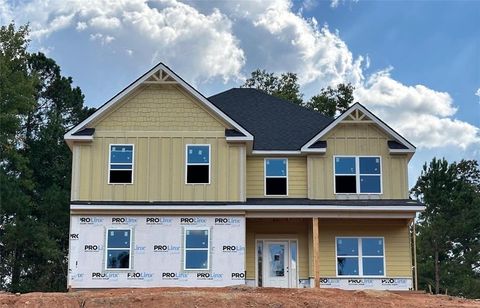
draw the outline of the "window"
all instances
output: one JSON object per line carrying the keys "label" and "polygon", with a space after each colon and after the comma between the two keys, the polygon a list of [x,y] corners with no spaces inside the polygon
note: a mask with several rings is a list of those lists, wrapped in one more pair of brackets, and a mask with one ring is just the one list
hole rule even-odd
{"label": "window", "polygon": [[107,230],[106,269],[130,269],[131,242],[131,229],[111,229]]}
{"label": "window", "polygon": [[355,193],[366,194],[381,194],[381,161],[380,157],[340,157],[336,156],[334,159],[335,179],[335,193],[339,194],[346,193],[346,194],[350,193],[355,194]]}
{"label": "window", "polygon": [[265,195],[270,196],[278,195],[279,196],[284,196],[288,194],[288,188],[287,190],[288,182],[288,163],[287,159],[265,159]]}
{"label": "window", "polygon": [[358,238],[342,237],[336,239],[337,267],[337,276],[385,276],[384,265],[384,242],[383,238],[372,237],[364,238]]}
{"label": "window", "polygon": [[185,249],[184,250],[185,270],[209,270],[209,229],[186,229],[185,232],[184,245]]}
{"label": "window", "polygon": [[110,145],[109,172],[109,184],[131,184],[133,179],[133,156],[134,154],[133,149],[133,145]]}
{"label": "window", "polygon": [[186,184],[210,184],[210,145],[187,145],[186,156]]}

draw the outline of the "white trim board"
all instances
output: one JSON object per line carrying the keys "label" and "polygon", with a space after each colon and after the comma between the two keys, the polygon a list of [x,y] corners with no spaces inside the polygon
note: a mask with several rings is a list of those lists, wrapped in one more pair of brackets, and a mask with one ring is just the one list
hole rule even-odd
{"label": "white trim board", "polygon": [[[393,153],[414,153],[416,149],[414,146],[403,137],[392,129],[362,105],[360,103],[356,103],[353,105],[321,131],[309,141],[304,145],[302,146],[301,151],[304,152],[317,152],[316,150],[309,147],[319,140],[329,132],[341,122],[349,115],[356,110],[360,111],[371,119],[375,124],[379,125],[382,129],[393,137],[403,145],[407,147],[407,149],[402,149],[401,152],[398,150],[389,150]],[[324,153],[321,148],[318,152]]]}
{"label": "white trim board", "polygon": [[88,140],[92,140],[92,136],[74,136],[73,134],[86,127],[96,119],[107,112],[123,98],[136,89],[148,79],[161,70],[170,76],[174,81],[174,83],[179,85],[183,88],[204,105],[208,109],[225,121],[225,122],[245,135],[245,137],[230,137],[230,139],[237,141],[253,141],[253,135],[248,132],[248,131],[219,109],[209,101],[195,89],[186,82],[163,63],[159,63],[139,78],[116,95],[86,119],[67,132],[63,138],[67,141]]}
{"label": "white trim board", "polygon": [[167,210],[168,211],[231,211],[272,211],[272,214],[276,212],[302,211],[311,212],[326,212],[330,211],[347,212],[406,212],[411,213],[424,211],[425,207],[416,205],[408,206],[354,206],[332,205],[246,205],[186,205],[123,205],[119,204],[109,205],[92,204],[71,204],[70,210],[105,210],[120,211],[124,210],[145,211],[152,211],[156,210],[161,211]]}

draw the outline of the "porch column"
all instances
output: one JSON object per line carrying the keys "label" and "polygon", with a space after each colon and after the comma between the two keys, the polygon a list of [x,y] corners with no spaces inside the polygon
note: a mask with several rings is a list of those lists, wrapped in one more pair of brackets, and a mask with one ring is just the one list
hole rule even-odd
{"label": "porch column", "polygon": [[312,242],[313,251],[312,256],[313,260],[312,264],[313,268],[314,280],[314,287],[319,287],[320,277],[320,271],[319,266],[320,258],[319,237],[319,222],[318,218],[312,218]]}

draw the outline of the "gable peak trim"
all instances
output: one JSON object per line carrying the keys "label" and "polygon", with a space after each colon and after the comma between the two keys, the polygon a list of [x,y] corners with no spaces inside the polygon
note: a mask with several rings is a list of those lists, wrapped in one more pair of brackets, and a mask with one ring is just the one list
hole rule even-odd
{"label": "gable peak trim", "polygon": [[103,115],[119,102],[124,97],[136,89],[142,84],[175,84],[180,86],[207,107],[207,109],[211,111],[218,116],[229,125],[243,134],[242,141],[253,141],[253,135],[214,105],[204,96],[164,64],[160,62],[121,91],[100,107],[90,116],[79,124],[74,127],[65,134],[64,139],[68,142],[80,139],[74,134],[87,127],[96,119]]}
{"label": "gable peak trim", "polygon": [[[392,136],[401,144],[407,148],[401,151],[405,153],[408,152],[412,153],[416,150],[415,146],[394,130],[384,122],[376,116],[365,107],[361,104],[357,102],[351,106],[343,113],[339,116],[326,127],[322,129],[319,133],[302,146],[301,151],[304,152],[315,152],[317,149],[312,148],[311,146],[320,140],[324,136],[340,123],[348,117],[355,119],[356,120],[344,121],[350,123],[356,122],[357,123],[363,122],[364,123],[374,123],[381,127],[383,130]],[[359,116],[359,112],[363,113]],[[363,119],[368,118],[368,121]]]}

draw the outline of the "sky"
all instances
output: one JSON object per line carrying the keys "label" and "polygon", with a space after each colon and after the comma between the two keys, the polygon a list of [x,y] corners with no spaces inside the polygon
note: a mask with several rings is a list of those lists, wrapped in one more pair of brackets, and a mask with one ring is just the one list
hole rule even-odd
{"label": "sky", "polygon": [[265,1],[228,1],[132,0],[128,1],[68,0],[0,1],[0,24],[4,25],[14,20],[18,26],[30,22],[30,51],[43,51],[61,66],[63,74],[72,77],[75,85],[82,89],[87,105],[98,107],[158,62],[163,62],[207,96],[241,85],[253,70],[258,68],[277,73],[293,72],[298,75],[305,100],[316,94],[324,87],[349,82],[355,86],[355,98],[415,145],[418,150],[409,165],[409,186],[414,185],[424,163],[435,157],[444,157],[451,162],[463,159],[480,159],[480,1],[366,1],[362,0],[300,1],[279,0]]}

